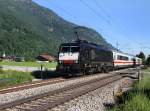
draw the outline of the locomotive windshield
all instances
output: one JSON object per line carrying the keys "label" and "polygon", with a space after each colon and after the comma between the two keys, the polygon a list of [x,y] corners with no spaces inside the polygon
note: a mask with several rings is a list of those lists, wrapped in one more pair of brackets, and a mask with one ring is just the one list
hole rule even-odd
{"label": "locomotive windshield", "polygon": [[61,47],[60,52],[69,52],[70,51],[70,47],[66,46],[62,46],[64,47]]}
{"label": "locomotive windshield", "polygon": [[61,46],[60,51],[60,52],[64,52],[62,53],[67,52],[74,52],[72,53],[76,52],[79,52],[79,47],[77,46]]}

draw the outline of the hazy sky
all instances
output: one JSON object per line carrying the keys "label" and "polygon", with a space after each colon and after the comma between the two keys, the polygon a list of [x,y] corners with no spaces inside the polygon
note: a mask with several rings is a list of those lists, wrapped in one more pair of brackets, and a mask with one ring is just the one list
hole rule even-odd
{"label": "hazy sky", "polygon": [[81,25],[93,28],[97,31],[110,43],[115,47],[118,42],[119,46],[118,44],[119,49],[125,52],[132,54],[136,54],[140,52],[141,50],[145,52],[146,54],[150,54],[150,0],[32,0],[34,1],[41,5],[46,7],[52,10],[60,16],[67,20],[79,25]]}

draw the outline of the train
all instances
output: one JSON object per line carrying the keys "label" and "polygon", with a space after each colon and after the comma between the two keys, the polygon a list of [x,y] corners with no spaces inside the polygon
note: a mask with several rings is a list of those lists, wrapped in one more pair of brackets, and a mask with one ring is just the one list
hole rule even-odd
{"label": "train", "polygon": [[107,72],[111,71],[115,69],[124,68],[134,67],[138,66],[142,64],[142,60],[141,59],[137,57],[117,50],[113,50],[105,47],[101,45],[99,45],[82,40],[77,40],[79,41],[69,43],[65,43],[61,44],[59,49],[58,56],[58,60],[57,71],[63,72],[64,73],[79,72],[83,74],[91,74],[101,72]]}

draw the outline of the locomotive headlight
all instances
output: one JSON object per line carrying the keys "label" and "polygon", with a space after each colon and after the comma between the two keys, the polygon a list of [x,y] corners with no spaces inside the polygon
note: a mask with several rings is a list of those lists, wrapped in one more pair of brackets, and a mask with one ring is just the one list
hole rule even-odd
{"label": "locomotive headlight", "polygon": [[62,63],[62,60],[59,60],[59,63]]}
{"label": "locomotive headlight", "polygon": [[76,63],[78,63],[78,60],[73,61]]}

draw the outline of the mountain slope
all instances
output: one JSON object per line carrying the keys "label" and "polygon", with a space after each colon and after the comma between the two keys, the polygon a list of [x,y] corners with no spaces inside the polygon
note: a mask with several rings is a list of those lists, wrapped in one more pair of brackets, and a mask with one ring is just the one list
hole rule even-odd
{"label": "mountain slope", "polygon": [[[25,56],[27,59],[31,59],[43,52],[47,52],[54,55],[57,55],[59,45],[64,42],[68,42],[71,41],[76,40],[76,37],[74,33],[74,27],[78,27],[74,24],[66,21],[57,15],[52,11],[46,8],[42,7],[35,3],[30,0],[0,0],[0,8],[1,6],[0,15],[0,54],[1,54],[5,51],[7,55]],[[108,47],[113,47],[105,41],[102,36],[95,31],[91,29],[87,28],[83,29],[78,29],[79,34],[81,35],[81,39],[84,39],[89,41],[92,42],[104,45]]]}

